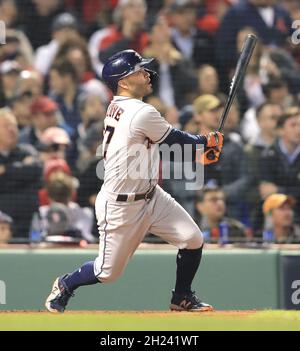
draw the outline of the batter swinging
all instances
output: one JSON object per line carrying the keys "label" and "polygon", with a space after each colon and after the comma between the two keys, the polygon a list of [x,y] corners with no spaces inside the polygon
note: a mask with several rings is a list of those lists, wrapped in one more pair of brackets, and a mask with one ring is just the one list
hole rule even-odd
{"label": "batter swinging", "polygon": [[[188,134],[172,127],[159,113],[154,107],[141,100],[152,92],[152,84],[157,74],[146,67],[153,59],[144,59],[134,50],[124,50],[111,57],[104,66],[102,76],[115,95],[108,109],[104,124],[103,154],[105,170],[104,183],[97,197],[95,208],[100,235],[99,254],[95,261],[88,262],[72,273],[66,274],[56,279],[44,306],[51,312],[63,312],[74,290],[81,286],[99,283],[110,283],[120,277],[129,260],[145,236],[149,232],[178,247],[176,282],[172,295],[170,309],[177,311],[188,311],[195,312],[210,311],[214,308],[200,300],[192,290],[191,285],[201,261],[203,242],[202,233],[189,214],[167,193],[158,186],[159,156],[159,144],[164,143],[169,145],[178,144],[182,145],[191,144],[195,151],[198,144],[204,144],[205,150],[200,162],[207,164],[218,161],[223,143],[223,133],[212,132],[205,136]],[[213,159],[205,156],[212,152],[216,155]]]}

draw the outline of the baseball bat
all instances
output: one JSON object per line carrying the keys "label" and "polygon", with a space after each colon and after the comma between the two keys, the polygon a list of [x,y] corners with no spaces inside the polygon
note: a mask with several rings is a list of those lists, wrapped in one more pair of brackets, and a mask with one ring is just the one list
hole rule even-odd
{"label": "baseball bat", "polygon": [[[245,74],[248,65],[258,38],[253,34],[248,34],[241,51],[237,64],[234,75],[231,81],[229,94],[221,116],[218,131],[222,132],[225,123],[230,109],[234,100],[239,86],[242,78]],[[215,157],[214,152],[212,149],[207,155],[207,159],[213,160]]]}
{"label": "baseball bat", "polygon": [[258,38],[253,34],[248,34],[246,39],[243,45],[236,67],[235,72],[230,85],[230,89],[226,103],[222,114],[220,120],[218,131],[222,132],[225,123],[230,109],[235,97],[240,83],[242,78],[245,74],[248,65]]}

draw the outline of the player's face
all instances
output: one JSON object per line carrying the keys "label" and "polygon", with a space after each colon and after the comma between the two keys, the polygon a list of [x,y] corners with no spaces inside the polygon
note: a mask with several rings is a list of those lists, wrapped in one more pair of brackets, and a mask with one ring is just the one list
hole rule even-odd
{"label": "player's face", "polygon": [[150,94],[153,90],[150,78],[150,74],[144,69],[142,69],[138,71],[121,80],[122,81],[121,85],[123,89],[125,88],[131,96],[137,98],[141,98],[145,96]]}

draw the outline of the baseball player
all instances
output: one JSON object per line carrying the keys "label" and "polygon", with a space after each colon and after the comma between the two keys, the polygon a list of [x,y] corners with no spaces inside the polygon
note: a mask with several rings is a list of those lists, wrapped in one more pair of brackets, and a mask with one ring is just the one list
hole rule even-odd
{"label": "baseball player", "polygon": [[[164,192],[158,184],[159,154],[159,145],[165,143],[169,145],[178,144],[182,145],[191,144],[195,152],[197,144],[204,144],[205,150],[200,161],[205,164],[218,161],[223,143],[223,135],[218,132],[212,132],[207,135],[192,135],[173,128],[154,107],[142,101],[143,97],[151,93],[156,73],[147,68],[152,59],[144,59],[134,50],[124,50],[112,56],[103,67],[102,77],[114,93],[114,97],[108,108],[104,124],[103,152],[105,172],[104,183],[97,197],[95,207],[100,237],[99,254],[95,261],[87,262],[74,272],[63,275],[55,280],[52,290],[45,303],[46,308],[51,312],[63,312],[70,298],[78,287],[98,283],[105,284],[116,280],[123,272],[129,260],[148,231],[159,236],[169,243],[178,247],[176,281],[172,295],[170,309],[176,311],[189,311],[194,312],[211,311],[213,307],[199,300],[191,286],[201,260],[203,244],[202,233],[191,217],[168,193]],[[211,157],[206,157],[209,152]]]}

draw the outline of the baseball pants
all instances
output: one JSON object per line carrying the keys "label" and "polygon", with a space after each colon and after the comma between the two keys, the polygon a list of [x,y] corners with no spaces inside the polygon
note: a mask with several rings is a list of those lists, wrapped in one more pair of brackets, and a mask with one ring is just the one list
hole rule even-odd
{"label": "baseball pants", "polygon": [[168,194],[162,188],[157,185],[153,198],[149,201],[142,200],[131,202],[119,202],[113,201],[111,195],[108,195],[103,188],[98,194],[95,207],[99,230],[100,237],[99,248],[99,254],[94,263],[94,269],[95,275],[101,283],[108,283],[114,281],[121,276],[129,260],[147,233],[149,232],[160,237],[165,241],[181,249],[196,249],[201,247],[203,243],[203,237],[201,231],[187,211]]}

